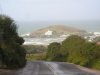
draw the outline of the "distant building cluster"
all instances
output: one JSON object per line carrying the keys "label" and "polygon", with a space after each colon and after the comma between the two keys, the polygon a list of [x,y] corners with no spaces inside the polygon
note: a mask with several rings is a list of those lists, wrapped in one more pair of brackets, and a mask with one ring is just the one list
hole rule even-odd
{"label": "distant building cluster", "polygon": [[84,38],[88,40],[89,42],[93,42],[95,38],[100,37],[100,32],[90,32],[88,33],[86,34],[88,35],[84,35]]}
{"label": "distant building cluster", "polygon": [[46,31],[44,35],[49,36],[53,35],[53,31],[48,30],[47,33]]}
{"label": "distant building cluster", "polygon": [[[77,33],[75,32],[75,33],[65,33],[65,34],[64,33],[63,34],[59,34],[51,30],[47,30],[46,32],[43,33],[44,36],[46,37],[43,38],[43,37],[39,37],[37,38],[35,37],[35,38],[32,38],[30,37],[30,33],[25,34],[21,35],[22,37],[27,38],[25,39],[25,43],[24,44],[34,44],[34,45],[41,45],[42,44],[42,45],[48,45],[49,43],[52,43],[52,42],[62,42],[65,39],[68,38],[69,36],[71,36],[71,35],[78,35],[84,38],[84,39],[86,39],[87,41],[89,41],[89,42],[94,42],[94,40],[95,38],[99,38],[100,37],[100,32],[86,32],[86,33]],[[100,41],[99,41],[99,44],[100,44]],[[34,39],[36,39],[34,40]],[[28,38],[29,38],[29,39]],[[31,38],[31,39],[30,38]],[[97,42],[98,43],[98,42]]]}

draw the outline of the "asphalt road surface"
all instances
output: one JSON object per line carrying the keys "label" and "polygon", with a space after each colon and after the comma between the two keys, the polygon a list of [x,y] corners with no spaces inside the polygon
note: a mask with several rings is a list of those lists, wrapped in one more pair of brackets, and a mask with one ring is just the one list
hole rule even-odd
{"label": "asphalt road surface", "polygon": [[[95,74],[89,73],[79,69],[76,65],[67,63],[59,62],[52,62],[38,61],[31,62],[33,61],[29,62],[27,62],[26,66],[24,68],[17,70],[12,70],[14,71],[9,70],[5,71],[0,71],[0,75],[97,75]],[[99,73],[98,75],[100,75]]]}

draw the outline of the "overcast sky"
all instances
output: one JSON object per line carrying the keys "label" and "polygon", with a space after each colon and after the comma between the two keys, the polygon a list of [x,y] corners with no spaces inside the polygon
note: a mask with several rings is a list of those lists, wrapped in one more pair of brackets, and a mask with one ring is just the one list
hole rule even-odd
{"label": "overcast sky", "polygon": [[81,20],[100,20],[100,0],[0,0],[0,13],[3,13],[8,15],[15,19],[15,20],[20,21],[71,21],[76,20],[74,21]]}

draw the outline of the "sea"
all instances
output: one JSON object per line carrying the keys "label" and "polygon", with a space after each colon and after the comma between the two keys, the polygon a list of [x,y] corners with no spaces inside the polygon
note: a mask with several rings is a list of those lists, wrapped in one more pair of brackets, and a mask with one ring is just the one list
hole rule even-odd
{"label": "sea", "polygon": [[[35,21],[31,22],[17,22],[18,27],[18,31],[19,35],[27,33],[30,33],[42,28],[47,27],[53,25],[63,25],[77,28],[82,30],[86,30],[88,32],[100,32],[100,21],[57,21],[43,22],[44,21],[40,22],[42,21],[34,22]],[[24,41],[24,45],[48,45],[53,42],[59,42],[60,43],[65,39],[67,38],[24,38],[25,42]]]}
{"label": "sea", "polygon": [[41,21],[33,22],[35,21],[31,22],[33,21],[27,22],[20,21],[19,23],[19,21],[17,22],[16,23],[18,27],[18,33],[21,34],[30,33],[42,28],[47,27],[53,25],[63,25],[73,27],[80,29],[85,30],[89,32],[100,32],[100,21],[48,21],[50,22],[45,21]]}

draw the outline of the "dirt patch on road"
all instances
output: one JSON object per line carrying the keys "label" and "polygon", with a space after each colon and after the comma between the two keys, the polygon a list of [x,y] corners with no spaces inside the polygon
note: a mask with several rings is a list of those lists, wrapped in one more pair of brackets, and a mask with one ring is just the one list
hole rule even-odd
{"label": "dirt patch on road", "polygon": [[0,75],[13,75],[15,71],[16,70],[12,70],[4,69],[0,69]]}

